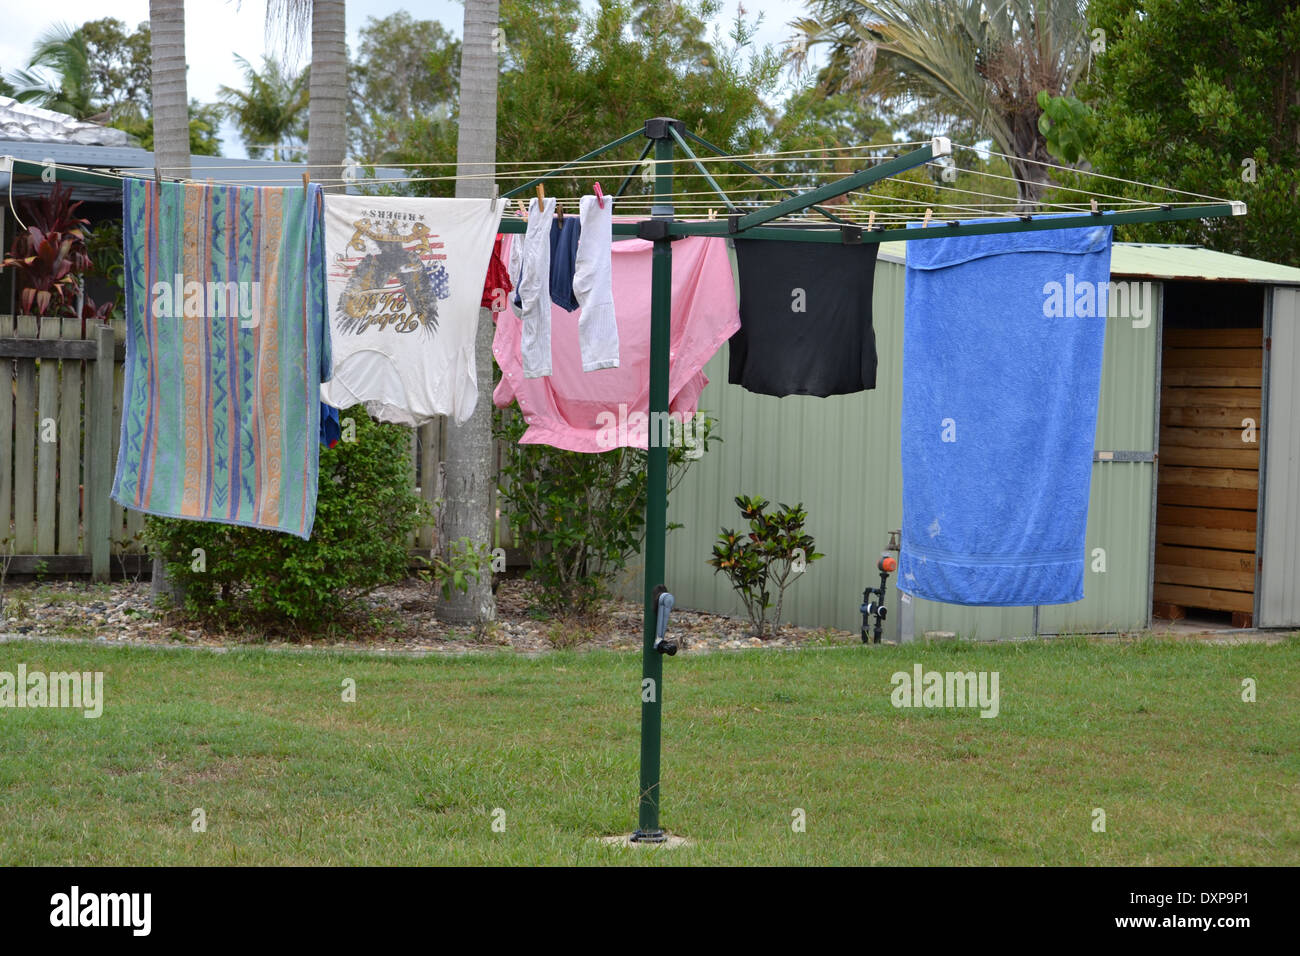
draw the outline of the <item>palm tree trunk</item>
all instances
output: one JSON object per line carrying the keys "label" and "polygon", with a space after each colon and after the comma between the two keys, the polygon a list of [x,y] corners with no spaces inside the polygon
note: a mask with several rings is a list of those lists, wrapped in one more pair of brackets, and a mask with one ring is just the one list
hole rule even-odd
{"label": "palm tree trunk", "polygon": [[152,108],[154,124],[154,149],[155,163],[167,178],[189,178],[189,125],[186,77],[184,9],[182,0],[149,0],[152,56]]}
{"label": "palm tree trunk", "polygon": [[1012,118],[1011,125],[1013,139],[1010,165],[1017,180],[1018,203],[1015,212],[1020,213],[1031,213],[1037,211],[1042,195],[1052,185],[1046,164],[1052,163],[1053,159],[1046,150],[1044,140],[1037,128],[1037,110],[1025,116]]}
{"label": "palm tree trunk", "polygon": [[[190,178],[189,123],[186,75],[184,9],[182,0],[150,0],[152,110],[154,127],[154,163],[167,178]],[[156,555],[152,562],[151,600],[158,604],[164,597],[175,605],[183,604],[183,592],[170,581],[162,561]]]}
{"label": "palm tree trunk", "polygon": [[[440,548],[466,537],[477,546],[492,544],[492,519],[489,509],[496,480],[491,432],[492,400],[492,342],[494,327],[490,311],[480,309],[476,345],[478,399],[474,413],[462,427],[448,421],[444,475],[444,509]],[[497,50],[499,0],[466,0],[465,6],[459,104],[458,177],[479,173],[482,178],[457,180],[456,197],[491,197],[496,148],[496,115],[499,62]],[[490,575],[486,572],[465,592],[457,592],[440,603],[439,616],[450,623],[479,624],[494,619],[496,610]]]}
{"label": "palm tree trunk", "polygon": [[308,161],[313,178],[323,182],[338,182],[341,178],[347,148],[346,129],[347,61],[345,30],[345,0],[314,0],[311,13],[311,68],[309,90]]}

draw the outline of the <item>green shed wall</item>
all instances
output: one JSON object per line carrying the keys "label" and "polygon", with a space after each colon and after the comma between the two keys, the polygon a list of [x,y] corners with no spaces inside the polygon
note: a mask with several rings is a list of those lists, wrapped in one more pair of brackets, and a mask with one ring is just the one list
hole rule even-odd
{"label": "green shed wall", "polygon": [[[879,363],[876,390],[827,398],[759,396],[727,383],[727,346],[705,368],[710,381],[700,407],[718,419],[722,441],[695,464],[669,498],[668,520],[685,525],[667,536],[667,582],[679,606],[739,615],[744,611],[723,577],[715,575],[706,562],[720,526],[742,526],[733,498],[738,494],[759,494],[775,502],[803,502],[809,511],[808,529],[826,557],[812,565],[787,593],[783,622],[857,630],[863,587],[879,583],[874,566],[892,530],[901,527],[901,472],[899,451],[904,265],[883,259],[878,263],[874,295],[874,317]],[[1143,462],[1095,463],[1086,547],[1105,549],[1105,573],[1086,571],[1084,601],[1039,611],[1039,633],[1125,630],[1149,624],[1152,464]],[[1148,327],[1135,329],[1129,316],[1113,317],[1108,322],[1096,448],[1100,450],[1154,451],[1159,308]],[[971,638],[1021,637],[1034,633],[1034,608],[973,608],[916,600],[914,632],[949,631]],[[886,637],[896,636],[899,602],[891,576]],[[640,597],[640,566],[632,566],[623,577],[622,592]],[[1160,282],[1150,284],[1158,299]]]}

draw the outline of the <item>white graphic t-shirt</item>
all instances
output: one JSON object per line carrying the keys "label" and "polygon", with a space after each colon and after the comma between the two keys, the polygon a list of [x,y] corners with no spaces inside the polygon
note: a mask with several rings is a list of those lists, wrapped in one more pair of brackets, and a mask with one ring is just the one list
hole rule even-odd
{"label": "white graphic t-shirt", "polygon": [[425,199],[329,195],[325,197],[326,265],[334,367],[333,379],[321,385],[321,400],[341,409],[360,403],[378,420],[419,426],[439,415],[450,415],[460,425],[473,414],[477,398],[475,342],[482,291],[504,205],[489,199]]}

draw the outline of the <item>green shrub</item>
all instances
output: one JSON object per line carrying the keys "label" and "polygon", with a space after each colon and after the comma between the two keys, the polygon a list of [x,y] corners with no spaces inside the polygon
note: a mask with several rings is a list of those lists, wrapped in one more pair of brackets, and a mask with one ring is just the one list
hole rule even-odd
{"label": "green shrub", "polygon": [[[646,451],[622,446],[603,453],[577,453],[542,445],[517,443],[526,426],[516,408],[510,408],[496,415],[496,435],[508,447],[501,466],[501,496],[508,505],[516,543],[530,552],[532,561],[527,577],[541,585],[539,601],[547,610],[571,616],[585,614],[607,591],[608,582],[641,547],[644,538],[648,480]],[[710,442],[722,441],[712,434],[717,422],[703,415],[684,430],[677,424],[668,451],[670,493],[684,475],[688,466],[706,452]]]}
{"label": "green shrub", "polygon": [[312,632],[348,611],[357,600],[378,586],[405,578],[409,564],[409,541],[414,530],[428,520],[428,506],[414,493],[409,429],[371,421],[360,406],[341,413],[355,422],[355,441],[341,441],[332,449],[321,448],[317,512],[309,541],[289,534],[234,525],[152,517],[146,520],[146,534],[151,550],[165,561],[170,578],[184,591],[186,610],[204,619]]}
{"label": "green shrub", "polygon": [[772,624],[774,630],[779,624],[785,591],[811,562],[825,556],[815,551],[813,537],[803,532],[807,514],[801,503],[792,508],[783,504],[772,514],[764,512],[770,502],[758,496],[739,496],[734,500],[751,527],[748,534],[723,527],[708,563],[715,568],[715,573],[724,572],[742,600],[757,637],[765,637],[768,609],[772,607],[770,585],[776,587],[776,601]]}

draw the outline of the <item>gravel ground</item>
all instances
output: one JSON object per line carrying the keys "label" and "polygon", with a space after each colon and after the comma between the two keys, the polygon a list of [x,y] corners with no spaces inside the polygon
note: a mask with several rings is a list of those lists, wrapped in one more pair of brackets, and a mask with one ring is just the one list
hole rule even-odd
{"label": "gravel ground", "polygon": [[[0,611],[0,634],[31,637],[88,639],[136,644],[195,646],[231,646],[240,645],[353,648],[395,652],[464,652],[508,649],[531,653],[571,647],[598,647],[635,651],[642,646],[642,609],[637,603],[610,600],[585,620],[553,620],[533,610],[532,585],[516,577],[503,581],[497,593],[498,620],[479,635],[471,628],[453,627],[436,619],[437,601],[429,585],[416,579],[374,591],[366,600],[367,608],[339,627],[337,636],[312,635],[295,641],[254,632],[205,628],[172,613],[158,611],[150,605],[148,582],[117,582],[107,584],[61,581],[6,586]],[[749,621],[717,614],[674,609],[669,631],[684,654],[757,647],[776,648],[860,643],[856,632],[786,626],[765,640],[749,636]]]}

